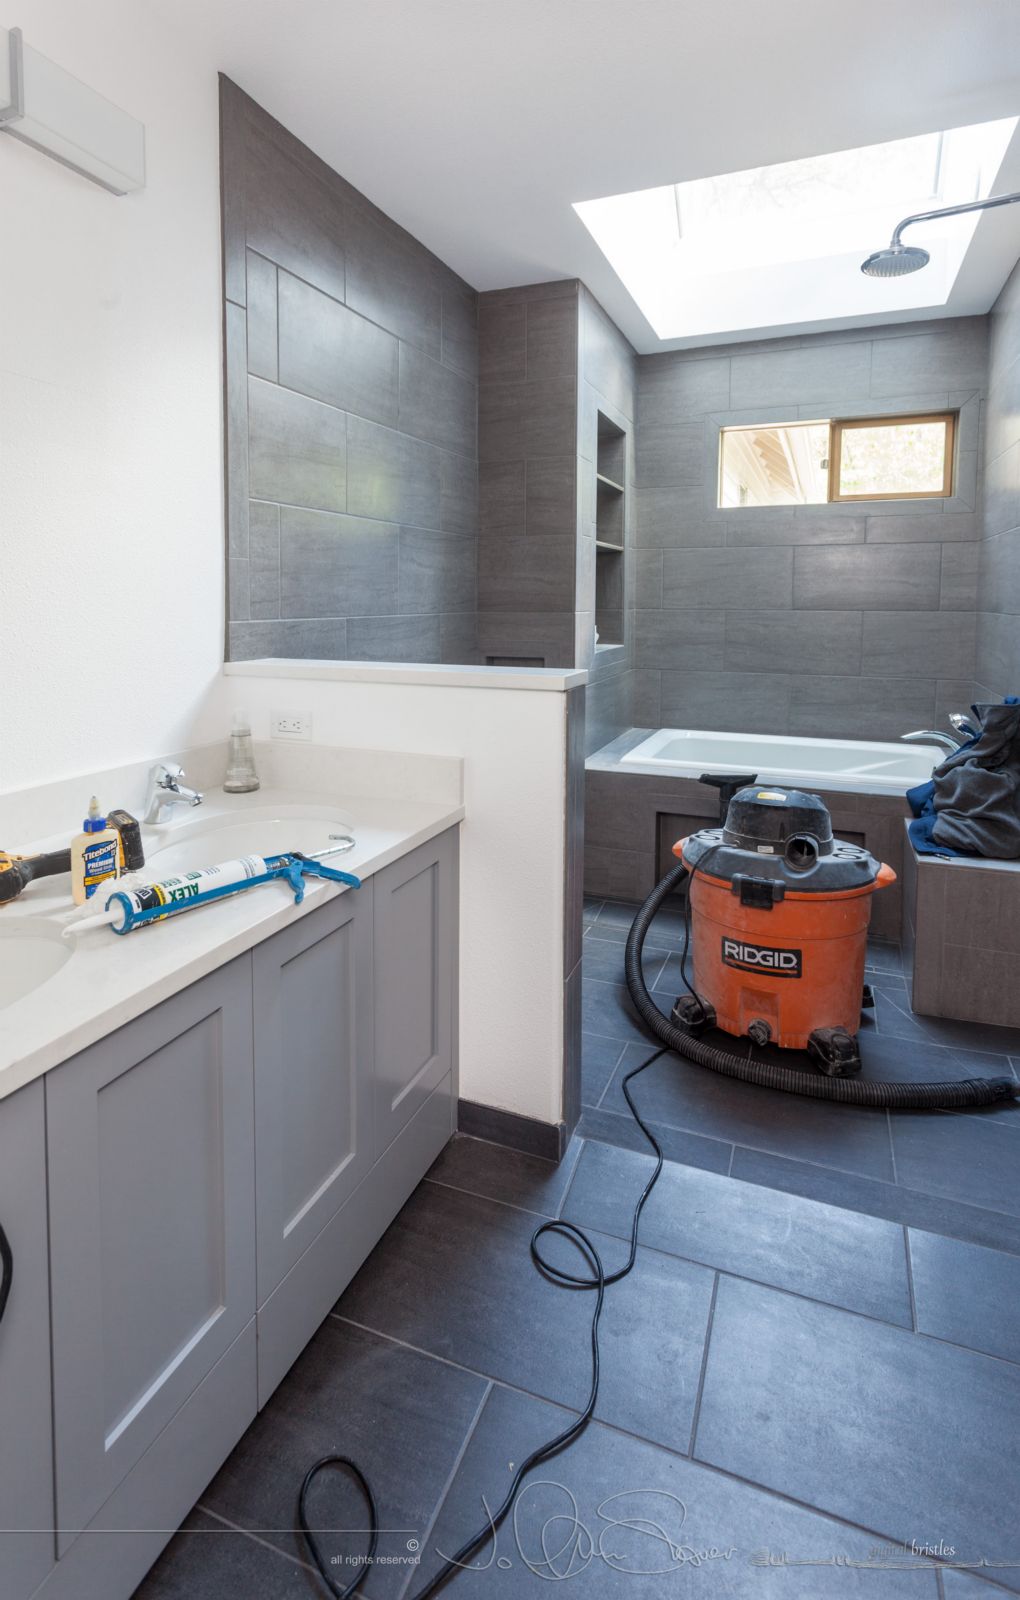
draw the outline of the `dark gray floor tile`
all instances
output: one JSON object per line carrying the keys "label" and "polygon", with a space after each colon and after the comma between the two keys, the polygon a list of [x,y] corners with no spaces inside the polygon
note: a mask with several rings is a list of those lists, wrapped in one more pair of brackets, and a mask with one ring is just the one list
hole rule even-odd
{"label": "dark gray floor tile", "polygon": [[[589,1341],[592,1296],[556,1287],[537,1270],[528,1251],[535,1220],[506,1206],[427,1183],[409,1201],[338,1304],[339,1315],[539,1395],[579,1408],[587,1397],[590,1382]],[[603,1366],[598,1415],[622,1427],[684,1450],[692,1419],[711,1294],[712,1273],[642,1250],[634,1271],[607,1295],[602,1321]],[[546,1258],[578,1272],[587,1270],[576,1247],[546,1236],[541,1243]],[[626,1251],[620,1239],[593,1237],[608,1271],[622,1264]]]}
{"label": "dark gray floor tile", "polygon": [[[904,1239],[900,1227],[787,1194],[773,1193],[734,1179],[668,1162],[641,1216],[641,1242],[688,1259],[907,1326],[911,1325]],[[627,1238],[633,1205],[651,1168],[651,1158],[600,1144],[585,1144],[561,1214],[580,1225]]]}
{"label": "dark gray floor tile", "polygon": [[244,1596],[246,1600],[310,1600],[312,1577],[309,1571],[284,1555],[197,1510],[190,1515],[134,1595],[132,1600],[226,1600],[232,1596]]}
{"label": "dark gray floor tile", "polygon": [[[598,936],[625,944],[638,908],[638,904],[605,901],[597,920]],[[650,928],[646,942],[649,946],[674,948],[678,944],[683,932],[683,912],[668,908],[660,912]]]}
{"label": "dark gray floor tile", "polygon": [[[661,1125],[649,1123],[666,1160],[719,1173],[727,1173],[733,1149],[732,1144]],[[576,1132],[586,1140],[592,1140],[645,1154],[651,1150],[648,1141],[629,1112],[623,1115],[600,1108],[584,1106]]]}
{"label": "dark gray floor tile", "polygon": [[1017,1182],[1017,1146],[1012,1133],[981,1122],[976,1116],[960,1117],[928,1112],[898,1112],[890,1118],[898,1183],[910,1188],[944,1196],[993,1211],[1020,1216],[1020,1186]]}
{"label": "dark gray floor tile", "polygon": [[585,921],[595,921],[604,903],[601,899],[585,896],[583,903],[583,914]]}
{"label": "dark gray floor tile", "polygon": [[577,1143],[573,1143],[559,1163],[462,1134],[456,1133],[445,1148],[426,1176],[430,1181],[548,1216],[556,1215],[568,1185],[578,1153]]}
{"label": "dark gray floor tile", "polygon": [[[840,1557],[866,1561],[876,1538],[593,1422],[568,1450],[534,1469],[512,1515],[468,1563],[479,1570],[458,1574],[449,1591],[460,1600],[510,1600],[549,1593],[558,1575],[575,1574],[571,1588],[594,1600],[851,1600],[937,1600],[932,1572],[876,1572],[832,1564]],[[572,1413],[496,1386],[490,1394],[433,1531],[411,1588],[415,1592],[438,1570],[441,1553],[449,1557],[503,1500],[518,1461],[569,1424]],[[802,1559],[804,1566],[771,1567],[761,1564],[764,1551]],[[546,1565],[547,1557],[563,1546],[562,1558]]]}
{"label": "dark gray floor tile", "polygon": [[875,987],[877,1023],[881,1032],[958,1048],[968,1051],[983,1051],[1005,1056],[1020,1050],[1020,1029],[925,1016],[913,1013],[901,992],[893,986],[886,986],[877,981]]}
{"label": "dark gray floor tile", "polygon": [[918,1331],[1020,1364],[1020,1257],[917,1230],[908,1231]]}
{"label": "dark gray floor tile", "polygon": [[870,938],[867,943],[865,968],[869,974],[884,974],[902,976],[904,971],[903,957],[899,946],[889,942]]}
{"label": "dark gray floor tile", "polygon": [[638,1018],[625,986],[593,979],[585,975],[582,982],[582,1027],[587,1031],[618,1039],[622,1042],[635,1041],[646,1043],[650,1052],[657,1046]]}
{"label": "dark gray floor tile", "polygon": [[581,1093],[582,1103],[587,1106],[596,1106],[607,1088],[617,1063],[625,1047],[622,1040],[582,1031],[581,1052]]}
{"label": "dark gray floor tile", "polygon": [[[584,941],[583,950],[584,972],[586,977],[616,984],[624,983],[624,947],[620,942],[599,937],[597,923],[589,932]],[[667,949],[645,945],[642,962],[646,985],[652,987],[669,954]]]}
{"label": "dark gray floor tile", "polygon": [[936,1195],[925,1194],[899,1184],[888,1184],[835,1170],[739,1147],[734,1151],[732,1175],[751,1184],[798,1195],[971,1242],[1020,1254],[1020,1219]]}
{"label": "dark gray floor tile", "polygon": [[927,1040],[893,1036],[883,1030],[869,1033],[861,1042],[862,1078],[895,1082],[925,1082],[956,1081],[984,1077],[1009,1077],[1011,1073],[1007,1057],[984,1052],[969,1051],[953,1045],[943,1045]]}
{"label": "dark gray floor tile", "polygon": [[1020,1371],[1008,1364],[745,1282],[724,1278],[719,1285],[697,1432],[696,1457],[830,1513],[905,1541],[933,1536],[946,1542],[964,1559],[1008,1557],[1016,1554],[1015,1485],[1020,1479]]}
{"label": "dark gray floor tile", "polygon": [[[983,1581],[978,1577],[964,1571],[949,1569],[942,1572],[942,1583],[945,1600],[995,1600],[996,1595],[1001,1597],[1003,1592],[998,1585]],[[987,1567],[988,1577],[1001,1583],[1006,1581],[1005,1575],[998,1573],[992,1568]]]}
{"label": "dark gray floor tile", "polygon": [[[848,1106],[835,1107],[800,1096],[745,1083],[702,1068],[671,1052],[647,1068],[630,1086],[642,1115],[655,1122],[889,1181],[894,1177],[886,1114]],[[627,1113],[621,1086],[623,1076],[643,1058],[644,1047],[633,1044],[626,1046],[602,1104],[603,1109]]]}
{"label": "dark gray floor tile", "polygon": [[[297,1492],[306,1470],[321,1456],[338,1451],[354,1458],[372,1483],[382,1528],[416,1530],[416,1534],[386,1533],[379,1540],[379,1556],[405,1553],[407,1537],[421,1537],[434,1511],[485,1392],[485,1380],[328,1318],[202,1497],[202,1505],[292,1555],[304,1557],[304,1544],[294,1527]],[[320,1477],[308,1503],[313,1527],[352,1530],[365,1528],[365,1507],[353,1482],[337,1471]],[[395,1596],[406,1573],[396,1566],[379,1565],[364,1583],[367,1595]],[[355,1533],[320,1538],[325,1554],[358,1552],[365,1546]],[[416,1281],[419,1296],[428,1277]]]}

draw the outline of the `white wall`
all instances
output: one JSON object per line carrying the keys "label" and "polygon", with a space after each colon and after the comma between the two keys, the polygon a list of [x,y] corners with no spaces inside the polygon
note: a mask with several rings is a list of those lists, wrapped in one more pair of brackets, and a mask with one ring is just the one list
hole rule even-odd
{"label": "white wall", "polygon": [[[0,791],[195,743],[221,660],[223,598],[217,84],[214,61],[201,59],[188,35],[164,30],[143,5],[124,0],[24,0],[0,20],[22,26],[26,41],[147,124],[148,186],[136,195],[116,198],[36,152],[0,134],[0,699]],[[106,620],[89,626],[101,600]]]}
{"label": "white wall", "polygon": [[249,709],[255,739],[269,738],[269,711],[311,712],[313,742],[459,756],[464,759],[465,785],[461,859],[461,945],[460,1094],[465,1098],[553,1123],[561,1118],[564,996],[563,956],[566,696],[562,693],[248,676],[245,663],[222,681],[224,724],[230,705]]}

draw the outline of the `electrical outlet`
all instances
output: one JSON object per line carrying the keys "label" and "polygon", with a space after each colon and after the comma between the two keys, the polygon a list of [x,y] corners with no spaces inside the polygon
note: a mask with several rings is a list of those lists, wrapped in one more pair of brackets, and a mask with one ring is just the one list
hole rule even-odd
{"label": "electrical outlet", "polygon": [[295,740],[310,740],[312,732],[312,720],[311,713],[307,711],[272,711],[270,721],[271,734],[272,738]]}

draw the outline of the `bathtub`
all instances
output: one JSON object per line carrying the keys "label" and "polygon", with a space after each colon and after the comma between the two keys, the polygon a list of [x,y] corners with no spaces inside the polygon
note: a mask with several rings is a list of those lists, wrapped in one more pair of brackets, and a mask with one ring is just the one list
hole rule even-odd
{"label": "bathtub", "polygon": [[929,778],[934,767],[944,760],[947,752],[937,745],[869,742],[661,728],[615,759],[622,769],[697,778],[703,773],[752,773],[769,782],[808,789],[898,795]]}

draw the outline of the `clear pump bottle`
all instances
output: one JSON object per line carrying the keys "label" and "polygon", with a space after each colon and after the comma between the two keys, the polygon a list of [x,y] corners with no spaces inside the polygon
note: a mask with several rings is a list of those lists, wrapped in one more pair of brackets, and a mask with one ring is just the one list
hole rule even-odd
{"label": "clear pump bottle", "polygon": [[249,717],[244,710],[234,710],[229,744],[226,774],[223,787],[227,793],[246,793],[259,790],[260,780],[255,767]]}

